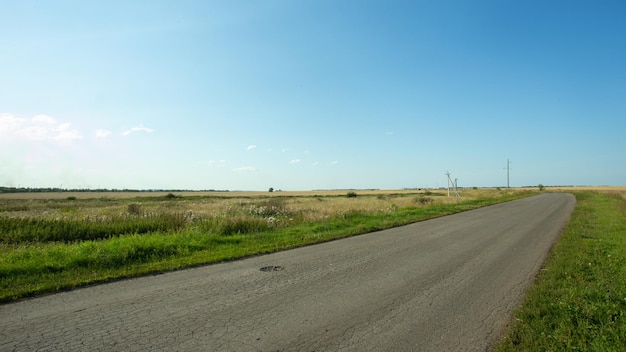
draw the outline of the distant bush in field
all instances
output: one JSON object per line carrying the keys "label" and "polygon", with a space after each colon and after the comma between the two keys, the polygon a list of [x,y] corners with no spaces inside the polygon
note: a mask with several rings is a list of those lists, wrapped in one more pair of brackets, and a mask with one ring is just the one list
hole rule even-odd
{"label": "distant bush in field", "polygon": [[127,212],[128,214],[137,216],[142,215],[143,212],[140,205],[137,203],[129,203],[127,207]]}
{"label": "distant bush in field", "polygon": [[415,202],[423,206],[433,204],[434,202],[433,198],[420,196],[415,198]]}
{"label": "distant bush in field", "polygon": [[359,195],[356,192],[352,191],[349,192],[345,195],[349,198],[355,198]]}

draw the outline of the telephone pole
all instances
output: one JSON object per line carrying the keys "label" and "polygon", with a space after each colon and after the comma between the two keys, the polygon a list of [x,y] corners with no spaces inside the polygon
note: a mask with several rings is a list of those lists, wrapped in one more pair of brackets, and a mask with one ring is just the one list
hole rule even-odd
{"label": "telephone pole", "polygon": [[448,182],[448,198],[450,195],[450,186],[452,185],[454,193],[457,198],[460,198],[460,196],[457,190],[457,183],[458,179],[455,178],[455,179],[453,182],[450,176],[452,176],[451,175],[448,170],[445,175],[447,176]]}
{"label": "telephone pole", "polygon": [[510,164],[510,162],[508,158],[507,159],[507,163],[506,167],[507,173],[507,189],[510,188],[509,183]]}

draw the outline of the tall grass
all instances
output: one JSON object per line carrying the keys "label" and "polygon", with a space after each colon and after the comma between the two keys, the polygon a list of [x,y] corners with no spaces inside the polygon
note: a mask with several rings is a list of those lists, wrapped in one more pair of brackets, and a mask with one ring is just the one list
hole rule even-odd
{"label": "tall grass", "polygon": [[626,201],[621,194],[588,193],[576,193],[578,204],[566,229],[550,255],[546,266],[520,308],[514,314],[515,320],[497,351],[626,351]]}
{"label": "tall grass", "polygon": [[0,217],[0,242],[11,244],[26,242],[50,242],[54,241],[67,242],[102,239],[127,234],[141,234],[158,231],[167,231],[182,228],[185,223],[184,213],[171,214],[163,213],[149,216],[125,216],[86,218],[82,220],[33,218],[8,218]]}

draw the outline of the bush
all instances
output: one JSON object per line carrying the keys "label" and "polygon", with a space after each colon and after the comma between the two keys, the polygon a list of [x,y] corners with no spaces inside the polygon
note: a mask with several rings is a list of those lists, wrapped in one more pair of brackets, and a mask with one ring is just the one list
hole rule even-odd
{"label": "bush", "polygon": [[433,204],[434,202],[433,198],[420,196],[415,199],[416,203],[417,203],[423,206]]}
{"label": "bush", "polygon": [[141,207],[138,203],[129,203],[127,207],[127,212],[128,214],[138,216],[143,214]]}
{"label": "bush", "polygon": [[349,192],[345,195],[349,198],[356,198],[358,196],[356,192],[351,191]]}

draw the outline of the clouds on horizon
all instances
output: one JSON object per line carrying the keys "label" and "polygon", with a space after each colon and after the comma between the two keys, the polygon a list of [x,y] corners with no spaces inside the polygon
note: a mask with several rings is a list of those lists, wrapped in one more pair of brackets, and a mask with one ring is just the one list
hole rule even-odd
{"label": "clouds on horizon", "polygon": [[[70,122],[60,122],[48,115],[40,114],[30,118],[19,117],[10,113],[0,113],[0,135],[3,141],[14,140],[12,139],[32,141],[57,141],[62,142],[83,139],[83,134],[72,126]],[[140,125],[121,132],[121,136],[127,136],[133,133],[138,132],[153,133],[154,129]],[[110,130],[99,129],[94,132],[95,138],[108,138],[113,134]]]}
{"label": "clouds on horizon", "polygon": [[48,140],[61,141],[69,141],[84,138],[78,130],[71,128],[71,124],[67,122],[59,123],[52,117],[43,114],[37,115],[30,119],[19,117],[9,113],[2,113],[0,116],[0,134],[3,140],[18,139],[33,141],[44,141]]}

